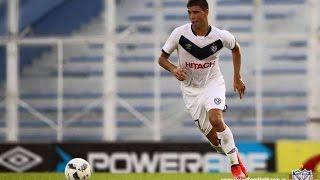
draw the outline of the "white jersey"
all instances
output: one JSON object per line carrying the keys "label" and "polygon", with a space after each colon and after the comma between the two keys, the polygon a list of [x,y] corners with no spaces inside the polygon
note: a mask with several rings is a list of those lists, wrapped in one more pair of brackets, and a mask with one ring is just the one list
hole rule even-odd
{"label": "white jersey", "polygon": [[177,49],[178,60],[179,62],[179,66],[187,71],[187,75],[186,79],[181,83],[181,87],[184,92],[188,94],[195,89],[200,88],[206,87],[211,81],[224,81],[220,70],[218,61],[221,49],[225,47],[229,49],[233,49],[236,44],[236,40],[232,34],[225,30],[221,30],[215,27],[210,27],[208,33],[204,36],[197,36],[193,31],[191,27],[191,22],[174,29],[170,36],[167,40],[162,49],[163,53],[170,54]]}

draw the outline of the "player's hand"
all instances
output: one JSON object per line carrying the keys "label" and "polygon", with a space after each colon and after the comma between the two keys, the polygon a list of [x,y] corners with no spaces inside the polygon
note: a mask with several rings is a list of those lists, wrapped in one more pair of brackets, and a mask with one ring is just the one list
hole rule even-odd
{"label": "player's hand", "polygon": [[186,70],[179,67],[178,67],[174,69],[173,72],[174,76],[180,81],[184,81],[186,79],[187,75],[187,71]]}
{"label": "player's hand", "polygon": [[234,92],[238,91],[238,93],[240,97],[241,100],[243,96],[246,88],[244,83],[242,79],[240,78],[234,78],[234,82],[233,84],[234,88]]}

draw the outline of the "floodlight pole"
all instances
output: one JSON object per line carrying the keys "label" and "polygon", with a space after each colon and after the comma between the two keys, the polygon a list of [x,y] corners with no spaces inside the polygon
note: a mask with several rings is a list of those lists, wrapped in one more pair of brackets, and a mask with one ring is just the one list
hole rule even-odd
{"label": "floodlight pole", "polygon": [[19,0],[11,0],[7,1],[8,9],[8,24],[9,40],[6,47],[7,64],[6,93],[6,129],[7,127],[6,140],[9,142],[18,142],[18,103],[19,99],[18,80],[18,73],[19,75],[18,68],[19,64],[18,59],[18,45],[17,41],[18,37],[19,21]]}
{"label": "floodlight pole", "polygon": [[104,86],[103,101],[103,140],[112,142],[116,140],[117,133],[116,124],[116,105],[117,107],[116,80],[117,79],[116,72],[117,67],[116,64],[116,35],[115,31],[116,27],[115,21],[116,17],[115,14],[116,4],[115,0],[104,0],[105,10],[104,16],[105,26],[105,38],[104,49],[103,82]]}
{"label": "floodlight pole", "polygon": [[154,58],[154,82],[153,86],[154,88],[154,104],[153,135],[153,140],[156,141],[160,141],[161,139],[161,125],[160,121],[161,117],[161,88],[160,84],[161,76],[161,71],[157,58],[159,57],[161,49],[161,40],[160,35],[163,31],[162,32],[163,16],[162,1],[160,0],[156,0],[155,3],[154,10],[155,14],[154,29]]}
{"label": "floodlight pole", "polygon": [[217,12],[216,7],[216,0],[210,0],[208,1],[209,11],[208,20],[209,24],[215,26],[216,24],[215,25],[216,21],[216,10]]}
{"label": "floodlight pole", "polygon": [[64,129],[63,120],[64,116],[63,115],[63,111],[64,101],[63,96],[64,92],[63,91],[64,87],[63,82],[64,81],[63,76],[63,56],[64,58],[63,51],[63,44],[62,40],[59,40],[57,43],[57,66],[58,70],[57,85],[57,138],[58,142],[62,142],[63,140]]}
{"label": "floodlight pole", "polygon": [[262,0],[255,0],[254,3],[254,25],[255,29],[254,36],[254,40],[256,49],[255,54],[257,62],[256,63],[255,67],[256,71],[255,78],[256,79],[255,102],[256,108],[255,106],[256,114],[256,140],[261,142],[263,139],[263,95],[262,97],[263,91],[263,78],[262,74],[263,50],[263,41],[261,40],[263,25],[264,16],[263,18]]}
{"label": "floodlight pole", "polygon": [[318,82],[319,84],[320,79],[318,79],[319,65],[317,62],[317,54],[318,44],[319,44],[317,31],[318,25],[318,10],[319,4],[318,0],[309,0],[308,3],[309,21],[308,26],[309,24],[308,43],[308,79],[308,117],[309,121],[307,126],[308,128],[308,138],[312,140],[320,140],[320,135],[319,131],[320,125],[320,110],[319,99],[320,101],[319,87]]}

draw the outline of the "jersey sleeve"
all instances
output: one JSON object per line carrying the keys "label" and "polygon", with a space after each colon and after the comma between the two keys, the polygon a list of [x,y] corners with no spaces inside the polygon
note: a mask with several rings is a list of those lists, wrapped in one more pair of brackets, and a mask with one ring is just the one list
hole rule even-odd
{"label": "jersey sleeve", "polygon": [[171,34],[165,43],[162,49],[162,51],[168,54],[171,54],[176,48],[177,50],[178,43],[178,39],[179,37],[176,29],[174,30],[173,30]]}
{"label": "jersey sleeve", "polygon": [[236,46],[236,41],[235,37],[228,31],[224,30],[222,32],[222,36],[223,46],[231,50],[232,49]]}

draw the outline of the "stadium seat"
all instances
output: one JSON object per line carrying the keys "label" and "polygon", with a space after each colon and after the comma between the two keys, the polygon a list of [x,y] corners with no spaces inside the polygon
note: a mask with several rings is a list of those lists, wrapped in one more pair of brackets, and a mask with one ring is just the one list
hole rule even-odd
{"label": "stadium seat", "polygon": [[276,54],[272,56],[272,60],[279,61],[306,61],[307,59],[307,55],[305,53],[297,54],[281,53],[283,54]]}

